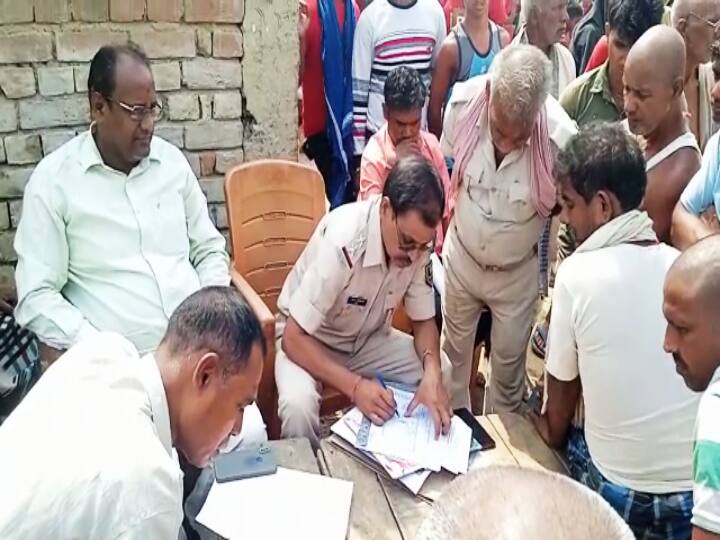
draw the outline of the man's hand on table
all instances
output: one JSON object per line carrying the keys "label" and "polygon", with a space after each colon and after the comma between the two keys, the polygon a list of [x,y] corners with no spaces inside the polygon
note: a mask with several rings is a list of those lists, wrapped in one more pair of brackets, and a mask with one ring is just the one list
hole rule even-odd
{"label": "man's hand on table", "polygon": [[395,414],[397,406],[391,390],[383,388],[381,384],[373,379],[361,378],[357,384],[352,397],[354,403],[363,413],[367,417],[376,425],[382,425],[391,418]]}
{"label": "man's hand on table", "polygon": [[417,407],[422,404],[426,406],[431,414],[435,427],[435,437],[439,437],[440,433],[445,435],[449,433],[452,414],[449,398],[446,390],[442,382],[442,378],[439,372],[426,370],[425,374],[406,412],[406,416],[411,416]]}

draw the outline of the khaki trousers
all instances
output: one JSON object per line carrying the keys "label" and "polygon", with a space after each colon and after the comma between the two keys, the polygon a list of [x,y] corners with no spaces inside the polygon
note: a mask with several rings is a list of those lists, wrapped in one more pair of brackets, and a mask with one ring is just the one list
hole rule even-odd
{"label": "khaki trousers", "polygon": [[520,406],[524,391],[526,352],[538,296],[538,260],[536,255],[508,270],[491,271],[482,269],[458,241],[454,227],[450,227],[445,243],[443,258],[445,270],[445,292],[442,303],[444,321],[441,340],[441,348],[452,364],[450,392],[453,408],[470,407],[469,385],[471,376],[475,332],[481,312],[485,306],[490,308],[492,315],[491,343],[492,347],[490,361],[491,373],[489,385],[486,389],[485,413],[515,411]]}
{"label": "khaki trousers", "polygon": [[[322,384],[314,378],[306,371],[286,356],[281,346],[281,337],[278,337],[275,370],[276,383],[278,388],[279,414],[281,421],[281,433],[283,438],[300,437],[308,437],[313,448],[317,448],[319,444],[319,415]],[[335,360],[353,372],[372,379],[379,371],[388,382],[395,382],[413,387],[418,385],[423,375],[423,368],[414,347],[413,337],[392,328],[390,333],[379,332],[369,338],[363,347],[354,355],[332,351]],[[445,382],[449,376],[450,366],[447,358],[440,358]]]}

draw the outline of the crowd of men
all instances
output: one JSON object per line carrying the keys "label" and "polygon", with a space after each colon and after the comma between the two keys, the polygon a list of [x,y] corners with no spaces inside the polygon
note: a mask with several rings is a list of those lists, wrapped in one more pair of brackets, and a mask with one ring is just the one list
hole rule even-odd
{"label": "crowd of men", "polygon": [[[469,406],[474,352],[483,313],[491,313],[489,376],[483,412],[526,412],[547,444],[566,452],[573,478],[601,494],[640,538],[720,538],[720,234],[720,134],[720,2],[713,0],[614,0],[577,3],[564,0],[446,0],[376,0],[360,7],[352,0],[301,1],[298,20],[304,149],[322,174],[331,211],[320,222],[287,279],[278,300],[276,378],[282,435],[319,442],[322,386],[336,388],[378,425],[395,414],[394,396],[375,375],[416,388],[409,412],[422,405],[431,413],[438,434],[448,432],[453,409]],[[174,538],[203,531],[193,520],[213,478],[209,465],[216,453],[267,439],[261,415],[255,404],[266,345],[256,316],[231,285],[225,242],[209,218],[205,197],[182,152],[152,133],[163,111],[146,54],[133,44],[100,48],[89,67],[88,94],[93,122],[87,130],[42,160],[29,180],[17,233],[16,306],[2,302],[0,388],[0,538]],[[526,353],[529,344],[546,362],[541,409],[527,402]],[[392,329],[393,316],[401,306],[413,324],[411,335]],[[533,327],[539,299],[553,289],[548,318]]]}

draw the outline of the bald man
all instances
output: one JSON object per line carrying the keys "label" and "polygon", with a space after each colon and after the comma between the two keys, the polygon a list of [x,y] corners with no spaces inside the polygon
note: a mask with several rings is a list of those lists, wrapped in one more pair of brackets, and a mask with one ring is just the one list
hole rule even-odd
{"label": "bald man", "polygon": [[659,25],[649,29],[632,47],[627,58],[623,77],[624,85],[624,107],[630,131],[641,139],[645,157],[648,180],[646,193],[641,209],[647,210],[654,223],[654,228],[659,240],[669,244],[672,214],[680,196],[692,177],[700,168],[701,160],[700,151],[694,136],[686,127],[683,92],[685,64],[685,45],[680,33],[669,27]]}
{"label": "bald man", "polygon": [[672,9],[672,24],[682,35],[686,45],[685,90],[691,131],[695,134],[701,148],[704,148],[708,140],[717,129],[717,125],[713,121],[710,95],[714,83],[712,70],[709,63],[712,40],[718,38],[718,23],[720,19],[720,2],[716,0],[675,0]]}
{"label": "bald man", "polygon": [[[672,235],[674,245],[680,249],[684,249],[699,240],[720,230],[720,216],[717,211],[720,207],[720,133],[715,133],[708,142],[704,151],[701,169],[693,178],[683,192],[673,214]],[[712,66],[715,82],[712,91],[713,119],[720,124],[720,39],[712,45]]]}
{"label": "bald man", "polygon": [[697,242],[681,255],[670,269],[665,280],[663,310],[668,323],[664,343],[665,350],[673,355],[677,371],[690,389],[698,392],[705,391],[700,403],[696,425],[696,439],[694,447],[694,475],[693,540],[720,539],[720,413],[720,296],[720,235],[713,235]]}

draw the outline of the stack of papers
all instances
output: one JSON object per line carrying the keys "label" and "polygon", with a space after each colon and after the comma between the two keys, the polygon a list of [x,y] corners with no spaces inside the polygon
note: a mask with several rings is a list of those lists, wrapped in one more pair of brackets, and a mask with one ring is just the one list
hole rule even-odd
{"label": "stack of papers", "polygon": [[279,467],[275,474],[223,483],[214,483],[203,507],[196,519],[201,524],[229,540],[263,539],[282,540],[344,540],[347,533],[353,486],[351,482]]}
{"label": "stack of papers", "polygon": [[405,413],[413,397],[413,393],[400,389],[392,388],[399,416],[393,417],[382,426],[373,425],[356,406],[331,427],[331,431],[349,443],[382,466],[392,479],[397,479],[414,494],[418,493],[431,472],[438,472],[443,468],[454,474],[467,473],[472,439],[472,430],[459,417],[453,417],[450,432],[436,439],[433,420],[428,410],[422,405],[416,408],[412,416],[406,417]]}

